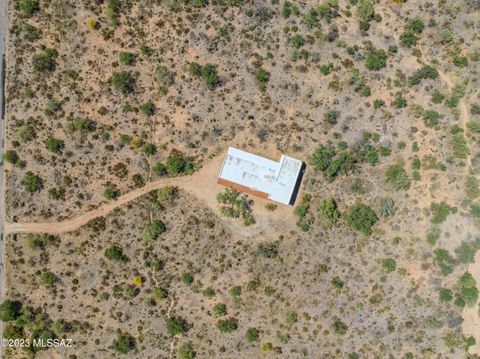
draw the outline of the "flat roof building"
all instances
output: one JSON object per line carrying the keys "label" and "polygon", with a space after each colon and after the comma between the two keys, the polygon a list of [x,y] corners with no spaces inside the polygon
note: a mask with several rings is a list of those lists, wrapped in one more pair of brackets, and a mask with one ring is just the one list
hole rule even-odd
{"label": "flat roof building", "polygon": [[231,187],[240,191],[284,204],[288,204],[293,205],[296,197],[301,180],[303,169],[303,162],[297,159],[283,155],[278,162],[231,147],[229,147],[221,168],[218,180],[219,184]]}

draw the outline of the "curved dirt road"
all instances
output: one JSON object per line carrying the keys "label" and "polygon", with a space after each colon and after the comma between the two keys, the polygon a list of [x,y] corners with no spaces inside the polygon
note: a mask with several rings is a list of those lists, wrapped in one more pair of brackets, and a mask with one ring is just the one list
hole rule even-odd
{"label": "curved dirt road", "polygon": [[73,219],[57,222],[5,223],[5,234],[20,233],[42,233],[57,234],[72,231],[86,224],[91,220],[100,216],[104,216],[113,210],[146,194],[151,191],[169,185],[178,187],[205,201],[216,212],[216,203],[215,195],[211,195],[212,191],[221,191],[223,187],[216,184],[216,176],[219,169],[222,156],[217,156],[198,171],[191,175],[171,178],[165,178],[150,182],[141,188],[133,190],[127,193],[122,195],[115,200],[102,205],[96,209],[79,215]]}

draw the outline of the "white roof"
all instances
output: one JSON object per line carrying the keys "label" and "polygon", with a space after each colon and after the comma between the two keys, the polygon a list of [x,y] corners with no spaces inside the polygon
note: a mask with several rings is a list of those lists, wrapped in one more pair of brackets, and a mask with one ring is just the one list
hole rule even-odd
{"label": "white roof", "polygon": [[244,186],[256,191],[267,193],[269,199],[285,204],[290,204],[302,166],[302,161],[283,155],[278,162],[259,156],[231,147],[229,147],[220,172],[219,178]]}

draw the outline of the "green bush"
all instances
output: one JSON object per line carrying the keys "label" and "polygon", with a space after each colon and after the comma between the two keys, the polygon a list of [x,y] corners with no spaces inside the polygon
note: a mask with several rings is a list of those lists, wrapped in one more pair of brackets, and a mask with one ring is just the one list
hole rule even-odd
{"label": "green bush", "polygon": [[417,16],[409,21],[406,26],[406,30],[411,31],[417,34],[418,34],[422,33],[425,27],[424,22],[421,18]]}
{"label": "green bush", "polygon": [[167,159],[165,165],[167,169],[171,174],[176,175],[180,174],[184,172],[187,164],[187,161],[179,154],[171,154]]}
{"label": "green bush", "polygon": [[318,7],[318,9],[317,14],[323,19],[330,23],[332,19],[338,16],[339,7],[338,4],[338,0],[324,0]]}
{"label": "green bush", "polygon": [[367,54],[366,58],[366,62],[365,64],[368,69],[373,70],[379,70],[385,67],[386,65],[387,56],[386,52],[382,49],[376,49],[372,48]]}
{"label": "green bush", "polygon": [[478,290],[476,286],[476,282],[473,276],[469,272],[465,272],[459,280],[458,279],[457,286],[458,290],[457,297],[462,299],[467,306],[472,307],[475,305],[478,299]]}
{"label": "green bush", "polygon": [[420,84],[423,79],[436,79],[438,76],[438,71],[434,68],[428,65],[424,65],[420,69],[415,71],[409,79],[409,83],[411,86],[415,85]]}
{"label": "green bush", "polygon": [[336,223],[340,217],[340,212],[337,207],[337,203],[333,197],[329,197],[321,200],[318,206],[318,212],[321,219],[325,226],[330,227]]}
{"label": "green bush", "polygon": [[372,227],[378,220],[376,213],[368,206],[362,203],[356,203],[349,207],[345,216],[345,220],[348,226],[355,230],[360,232],[367,236],[371,234]]}
{"label": "green bush", "polygon": [[255,77],[258,89],[263,92],[266,88],[266,84],[268,81],[270,76],[269,72],[268,72],[261,67],[256,70]]}
{"label": "green bush", "polygon": [[260,256],[266,258],[276,258],[278,255],[278,246],[274,243],[259,243],[257,247],[256,253]]}
{"label": "green bush", "polygon": [[166,225],[160,220],[156,219],[151,222],[151,223],[144,227],[143,232],[143,239],[145,243],[147,243],[153,240],[156,240],[159,236],[165,232],[166,232]]}
{"label": "green bush", "polygon": [[181,280],[185,285],[189,286],[193,283],[194,279],[192,275],[190,273],[184,272],[181,276]]}
{"label": "green bush", "polygon": [[392,185],[397,191],[402,189],[403,190],[409,190],[411,182],[405,170],[403,164],[398,163],[391,165],[387,168],[385,174],[386,182]]}
{"label": "green bush", "polygon": [[339,335],[344,335],[346,334],[348,330],[348,326],[340,320],[338,319],[332,323],[332,329],[334,332],[335,333]]}
{"label": "green bush", "polygon": [[129,71],[123,71],[119,72],[115,72],[112,74],[111,81],[112,86],[115,90],[125,94],[129,93],[134,91],[135,84],[135,80],[133,76],[131,75]]}
{"label": "green bush", "polygon": [[222,320],[218,320],[216,325],[218,329],[222,332],[226,333],[230,333],[234,331],[238,328],[238,322],[236,318],[232,317]]}
{"label": "green bush", "polygon": [[439,298],[440,302],[445,303],[449,302],[453,299],[453,295],[452,290],[444,288],[441,288],[439,292]]}
{"label": "green bush", "polygon": [[140,105],[139,108],[142,113],[148,116],[152,116],[155,112],[155,106],[150,100]]}
{"label": "green bush", "polygon": [[431,222],[435,224],[439,224],[444,222],[450,214],[453,214],[457,212],[457,208],[455,207],[451,207],[445,202],[443,201],[438,203],[432,202],[430,206],[431,214]]}
{"label": "green bush", "polygon": [[136,57],[133,53],[125,52],[120,52],[119,56],[119,60],[122,64],[127,65],[132,65],[135,63]]}
{"label": "green bush", "polygon": [[392,101],[392,106],[394,106],[396,108],[405,108],[407,105],[407,101],[404,97],[400,96],[396,96],[393,102]]}
{"label": "green bush", "polygon": [[177,353],[179,359],[194,359],[196,356],[196,354],[193,349],[191,343],[186,343],[181,345]]}
{"label": "green bush", "polygon": [[106,249],[105,250],[104,254],[106,258],[112,261],[122,262],[126,262],[128,261],[128,257],[123,253],[123,249],[120,247],[116,245],[112,245]]}
{"label": "green bush", "polygon": [[55,275],[51,272],[47,271],[40,273],[40,280],[42,284],[48,287],[53,285],[56,279]]}
{"label": "green bush", "polygon": [[479,179],[475,176],[468,176],[465,183],[465,193],[469,199],[475,199],[480,196],[480,183]]}
{"label": "green bush", "polygon": [[104,191],[104,197],[110,200],[113,199],[117,198],[119,195],[119,191],[116,185],[111,183],[108,183]]}
{"label": "green bush", "polygon": [[39,10],[39,5],[38,0],[20,0],[18,5],[19,9],[24,16],[29,16],[33,15],[34,12]]}
{"label": "green bush", "polygon": [[47,139],[46,144],[46,148],[51,152],[56,153],[60,153],[62,150],[64,146],[64,142],[63,140],[52,137],[51,137]]}
{"label": "green bush", "polygon": [[41,54],[34,55],[32,60],[32,64],[35,71],[40,72],[53,72],[56,68],[56,59],[58,56],[58,51],[52,48],[44,48]]}
{"label": "green bush", "polygon": [[388,273],[393,272],[396,270],[396,262],[394,259],[390,258],[387,258],[382,260],[382,266],[384,270]]}
{"label": "green bush", "polygon": [[29,171],[25,173],[22,181],[25,191],[32,193],[39,191],[43,188],[43,180],[37,175],[30,171]]}
{"label": "green bush", "polygon": [[123,332],[119,331],[117,333],[117,338],[114,340],[113,345],[113,349],[117,352],[122,354],[126,354],[132,350],[136,348],[136,343],[135,338],[130,335],[126,333],[121,333]]}
{"label": "green bush", "polygon": [[109,22],[112,26],[116,26],[118,23],[117,17],[118,17],[120,11],[121,3],[120,5],[120,0],[108,0],[106,8],[106,15]]}
{"label": "green bush", "polygon": [[463,133],[457,133],[451,137],[450,141],[451,149],[452,147],[453,156],[457,158],[464,159],[470,154],[470,151],[468,146],[467,141]]}
{"label": "green bush", "polygon": [[188,324],[186,320],[181,317],[177,316],[173,316],[166,319],[166,327],[169,334],[173,336],[179,334],[185,334],[188,330]]}
{"label": "green bush", "polygon": [[227,314],[227,308],[225,304],[223,303],[216,303],[213,308],[213,312],[216,317],[218,317],[223,316]]}
{"label": "green bush", "polygon": [[207,86],[207,87],[212,88],[213,88],[219,84],[219,78],[217,72],[216,66],[212,64],[208,63],[202,67],[201,74],[202,79]]}
{"label": "green bush", "polygon": [[19,159],[19,157],[16,151],[14,150],[8,150],[4,153],[3,158],[6,162],[13,164],[16,164]]}
{"label": "green bush", "polygon": [[253,342],[259,339],[259,333],[257,329],[255,328],[248,328],[245,334],[245,339],[249,342]]}
{"label": "green bush", "polygon": [[418,40],[418,38],[414,31],[409,30],[405,30],[400,36],[400,40],[401,44],[407,47],[410,47],[415,46]]}
{"label": "green bush", "polygon": [[20,316],[22,307],[22,303],[18,301],[14,301],[6,299],[1,305],[0,303],[0,320],[4,322],[11,321],[15,320]]}

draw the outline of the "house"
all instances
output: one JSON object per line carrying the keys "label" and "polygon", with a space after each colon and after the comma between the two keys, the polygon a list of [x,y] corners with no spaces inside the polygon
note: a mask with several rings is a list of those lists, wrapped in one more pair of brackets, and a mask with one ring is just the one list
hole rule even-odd
{"label": "house", "polygon": [[299,188],[304,168],[303,162],[297,159],[283,155],[278,162],[244,151],[231,147],[229,147],[222,165],[218,179],[219,184],[233,188],[239,191],[284,204],[293,205]]}

